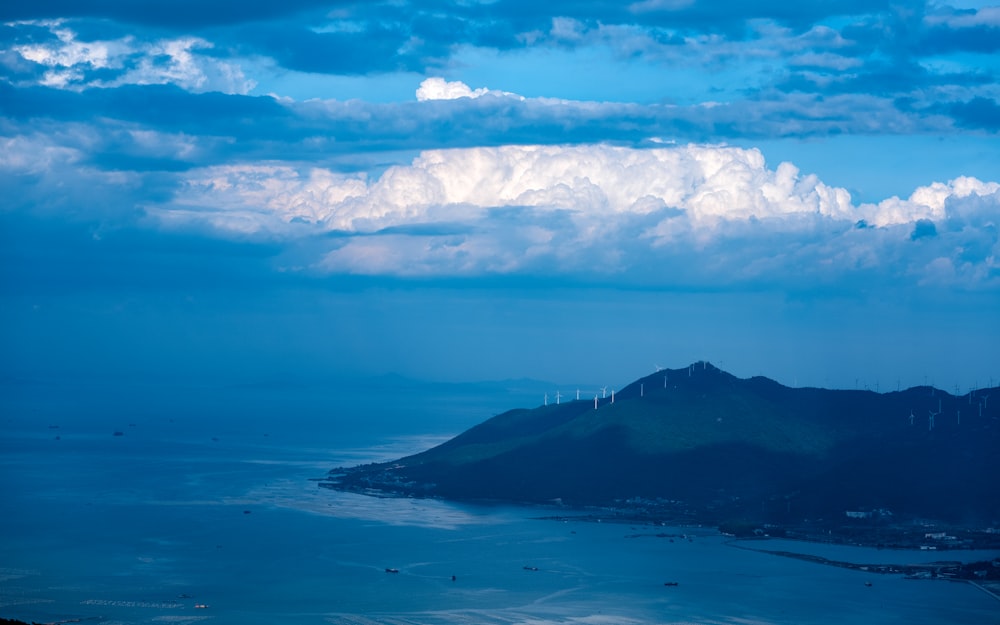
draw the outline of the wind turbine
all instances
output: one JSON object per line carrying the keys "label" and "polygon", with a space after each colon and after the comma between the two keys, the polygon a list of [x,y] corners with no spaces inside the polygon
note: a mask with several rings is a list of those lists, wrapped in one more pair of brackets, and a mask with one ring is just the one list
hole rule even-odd
{"label": "wind turbine", "polygon": [[594,401],[594,409],[597,410],[598,408],[598,398],[597,394],[595,394]]}
{"label": "wind turbine", "polygon": [[909,416],[909,425],[912,426],[914,425],[914,421],[915,417],[912,410]]}
{"label": "wind turbine", "polygon": [[935,418],[939,413],[940,415],[940,410],[936,413],[932,411],[929,410],[929,431],[934,430]]}
{"label": "wind turbine", "polygon": [[578,401],[580,398],[580,391],[579,387],[576,391],[576,400]]}
{"label": "wind turbine", "polygon": [[556,397],[556,404],[559,405],[560,403],[561,395],[560,391],[557,390]]}
{"label": "wind turbine", "polygon": [[660,372],[662,369],[663,368],[659,365],[654,363],[655,372]]}
{"label": "wind turbine", "polygon": [[601,387],[602,393],[603,393],[602,398],[607,398],[607,386],[603,386],[605,387]]}
{"label": "wind turbine", "polygon": [[640,397],[643,397],[644,395],[644,386],[641,382],[640,387]]}
{"label": "wind turbine", "polygon": [[544,405],[547,406],[548,404],[548,396],[546,392],[544,395]]}
{"label": "wind turbine", "polygon": [[611,403],[613,404],[615,400],[615,391],[616,390],[612,389],[611,398]]}

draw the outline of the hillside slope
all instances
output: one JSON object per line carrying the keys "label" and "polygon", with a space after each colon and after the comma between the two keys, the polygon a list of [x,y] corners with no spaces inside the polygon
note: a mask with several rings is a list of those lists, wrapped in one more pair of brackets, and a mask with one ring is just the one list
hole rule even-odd
{"label": "hillside slope", "polygon": [[674,501],[699,510],[735,511],[764,518],[842,514],[844,509],[885,508],[901,513],[967,520],[1000,518],[1000,396],[996,389],[985,389],[958,397],[926,386],[888,393],[786,387],[766,378],[739,379],[705,362],[682,369],[661,371],[634,382],[611,397],[569,402],[503,413],[434,448],[396,462],[335,470],[327,486],[348,490],[478,500],[608,505],[634,498]]}

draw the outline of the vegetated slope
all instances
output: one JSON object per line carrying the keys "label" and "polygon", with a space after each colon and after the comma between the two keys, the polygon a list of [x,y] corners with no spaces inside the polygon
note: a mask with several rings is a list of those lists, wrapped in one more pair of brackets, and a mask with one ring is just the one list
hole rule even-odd
{"label": "vegetated slope", "polygon": [[333,487],[456,498],[602,505],[633,498],[676,500],[700,509],[723,508],[763,516],[807,516],[833,514],[854,508],[887,508],[896,512],[948,518],[1000,519],[1000,395],[990,404],[993,388],[957,397],[926,386],[888,393],[786,387],[766,378],[739,379],[705,362],[684,369],[659,371],[603,399],[573,401],[501,414],[430,450],[392,463],[360,467],[340,473]]}

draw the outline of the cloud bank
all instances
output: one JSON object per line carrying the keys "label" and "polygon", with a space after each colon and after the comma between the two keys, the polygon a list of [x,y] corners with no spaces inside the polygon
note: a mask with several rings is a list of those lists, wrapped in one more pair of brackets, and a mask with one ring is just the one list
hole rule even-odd
{"label": "cloud bank", "polygon": [[146,208],[162,228],[208,228],[219,237],[250,236],[290,241],[326,236],[328,248],[303,269],[325,273],[421,277],[535,275],[659,285],[758,284],[823,280],[832,283],[858,278],[991,289],[1000,287],[998,233],[1000,184],[966,177],[918,188],[907,198],[893,197],[878,203],[854,205],[847,190],[831,187],[786,162],[771,170],[758,150],[708,144],[642,150],[596,144],[573,146],[513,146],[425,151],[408,165],[391,167],[377,178],[285,165],[225,165],[192,170],[187,185],[167,204]]}

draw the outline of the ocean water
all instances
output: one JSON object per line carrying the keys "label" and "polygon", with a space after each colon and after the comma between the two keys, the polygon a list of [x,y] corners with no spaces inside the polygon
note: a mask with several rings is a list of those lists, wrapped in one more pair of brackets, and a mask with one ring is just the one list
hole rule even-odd
{"label": "ocean water", "polygon": [[[426,500],[375,498],[320,489],[314,480],[332,467],[391,458],[425,448],[511,405],[530,405],[530,398],[508,392],[456,393],[417,389],[375,403],[348,400],[337,390],[270,388],[118,389],[40,385],[5,389],[0,420],[0,616],[38,622],[275,624],[634,623],[764,624],[1000,624],[1000,601],[967,584],[874,575],[738,549],[711,528],[677,528],[544,520],[553,510],[524,507],[485,507]],[[997,553],[888,552],[774,541],[760,546],[874,563],[996,557]]]}

